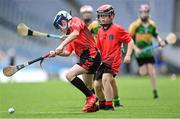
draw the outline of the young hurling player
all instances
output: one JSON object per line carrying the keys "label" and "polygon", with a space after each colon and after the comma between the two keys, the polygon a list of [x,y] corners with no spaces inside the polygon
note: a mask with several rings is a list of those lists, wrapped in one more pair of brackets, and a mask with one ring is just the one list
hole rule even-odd
{"label": "young hurling player", "polygon": [[141,4],[139,8],[139,18],[132,23],[129,28],[129,32],[132,36],[135,43],[134,48],[135,53],[135,57],[139,66],[139,73],[141,76],[144,75],[148,74],[150,77],[153,90],[153,94],[155,99],[158,98],[157,88],[156,83],[156,76],[155,65],[154,67],[155,62],[153,50],[151,50],[141,53],[141,49],[151,46],[153,43],[152,39],[153,37],[157,39],[161,46],[164,46],[165,44],[163,40],[161,39],[156,30],[157,28],[155,22],[150,19],[149,17],[150,9],[149,5],[145,4]]}
{"label": "young hurling player", "polygon": [[[113,23],[113,20],[115,15],[114,8],[110,5],[106,4],[101,6],[97,9],[97,16],[99,21],[101,25],[101,27],[98,32],[98,37],[97,35],[98,40],[97,45],[101,53],[102,58],[102,62],[103,62],[99,68],[96,74],[95,87],[96,91],[100,92],[98,96],[99,100],[99,105],[100,109],[102,108],[106,110],[114,110],[114,108],[112,104],[113,96],[113,87],[111,82],[113,81],[118,72],[119,71],[122,59],[121,52],[121,44],[123,43],[128,44],[128,47],[126,55],[124,59],[124,63],[129,63],[131,59],[131,55],[133,48],[133,44],[134,44],[130,34],[125,31],[122,27],[115,23]],[[104,95],[102,90],[102,89],[104,90]]]}
{"label": "young hurling player", "polygon": [[101,61],[101,57],[100,54],[97,49],[93,37],[84,23],[80,19],[76,17],[72,17],[68,12],[64,11],[60,11],[55,17],[54,22],[54,27],[62,32],[68,36],[54,51],[50,51],[50,57],[61,56],[68,56],[74,51],[76,55],[80,58],[80,61],[71,68],[66,75],[66,77],[71,83],[73,85],[81,91],[86,97],[86,103],[82,110],[84,112],[94,112],[97,110],[96,101],[96,97],[93,93],[93,92],[89,90],[81,79],[77,77],[78,75],[89,72],[95,73],[97,69],[99,66]]}

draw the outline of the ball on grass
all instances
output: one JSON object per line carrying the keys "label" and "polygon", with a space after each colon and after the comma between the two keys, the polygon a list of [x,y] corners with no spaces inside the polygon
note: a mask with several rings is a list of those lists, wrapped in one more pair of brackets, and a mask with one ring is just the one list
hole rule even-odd
{"label": "ball on grass", "polygon": [[11,114],[15,112],[14,108],[12,107],[8,109],[8,113]]}

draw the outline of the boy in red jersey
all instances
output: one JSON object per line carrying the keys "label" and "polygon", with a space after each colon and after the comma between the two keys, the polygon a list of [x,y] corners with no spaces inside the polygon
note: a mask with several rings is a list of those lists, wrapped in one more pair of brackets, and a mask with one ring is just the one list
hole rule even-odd
{"label": "boy in red jersey", "polygon": [[64,11],[60,11],[55,17],[54,22],[54,27],[62,32],[67,35],[69,35],[65,39],[54,51],[50,51],[50,57],[61,56],[68,56],[74,51],[76,55],[80,58],[80,62],[76,64],[70,69],[66,75],[66,78],[77,88],[86,96],[86,103],[83,109],[81,110],[84,112],[93,112],[97,111],[96,101],[96,97],[93,93],[93,92],[89,90],[81,79],[77,77],[78,75],[89,72],[95,73],[99,66],[101,62],[101,57],[96,47],[95,41],[94,41],[93,37],[84,23],[80,19],[76,17],[72,17],[68,12]]}
{"label": "boy in red jersey", "polygon": [[[110,5],[101,5],[97,10],[97,16],[99,21],[101,25],[101,28],[99,29],[97,39],[98,37],[97,44],[99,49],[101,53],[102,58],[102,62],[103,62],[99,68],[96,74],[95,88],[98,93],[99,91],[100,89],[102,93],[98,95],[100,108],[105,106],[105,110],[114,110],[114,108],[112,104],[113,94],[112,84],[111,83],[115,76],[117,75],[120,68],[121,63],[122,59],[121,52],[121,44],[123,43],[128,44],[128,47],[126,55],[124,59],[124,63],[130,63],[131,57],[132,52],[134,43],[130,34],[128,33],[120,26],[118,24],[112,23],[115,14],[114,11],[113,7]],[[102,90],[102,89],[104,89],[104,94]]]}
{"label": "boy in red jersey", "polygon": [[[93,14],[93,10],[92,6],[88,5],[83,5],[80,9],[81,16],[83,21],[84,21],[87,26],[89,30],[92,34],[93,35],[96,42],[97,44],[97,34],[100,27],[100,25],[98,21],[97,20],[93,21],[92,22]],[[116,85],[116,80],[112,80],[112,85],[114,97],[113,101],[114,103],[114,107],[116,108],[120,108],[118,107],[122,106],[120,103],[119,97],[117,83]],[[93,92],[94,91],[93,82],[94,82],[93,78],[94,80],[94,74],[83,74],[82,76],[84,81],[86,85],[90,90],[91,88]],[[98,93],[97,91],[96,94]]]}

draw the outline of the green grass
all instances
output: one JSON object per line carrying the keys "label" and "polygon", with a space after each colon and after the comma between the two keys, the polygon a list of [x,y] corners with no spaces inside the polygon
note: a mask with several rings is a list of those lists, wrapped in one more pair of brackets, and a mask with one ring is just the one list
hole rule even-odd
{"label": "green grass", "polygon": [[[82,113],[81,110],[84,105],[85,101],[85,97],[78,90],[74,88],[71,84],[55,80],[50,81],[46,83],[14,84],[16,83],[0,84],[0,118],[61,118],[114,118],[137,117],[180,117],[180,77],[177,77],[177,80],[170,80],[170,77],[159,77],[158,84],[159,93],[160,97],[157,101],[152,98],[152,92],[149,79],[147,81],[147,77],[141,78],[132,76],[130,77],[124,76],[117,80],[119,88],[119,94],[121,98],[121,103],[125,106],[112,112],[113,111],[99,111],[95,113]],[[16,112],[13,114],[8,114],[7,109],[12,106]]]}

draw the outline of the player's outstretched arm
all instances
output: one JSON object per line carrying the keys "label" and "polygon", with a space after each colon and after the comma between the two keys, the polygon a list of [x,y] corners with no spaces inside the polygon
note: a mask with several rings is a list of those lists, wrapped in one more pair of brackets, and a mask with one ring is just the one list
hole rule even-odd
{"label": "player's outstretched arm", "polygon": [[157,38],[157,40],[162,48],[163,47],[166,45],[164,41],[165,40],[161,40],[163,39],[158,35]]}
{"label": "player's outstretched arm", "polygon": [[131,55],[133,50],[134,44],[134,42],[132,38],[131,40],[128,44],[127,51],[126,55],[124,59],[124,63],[130,63],[131,59]]}
{"label": "player's outstretched arm", "polygon": [[67,51],[68,50],[63,50],[63,52],[59,54],[56,55],[66,57],[70,56],[71,52]]}
{"label": "player's outstretched arm", "polygon": [[58,54],[63,52],[64,49],[66,45],[75,39],[77,39],[75,38],[79,35],[79,31],[78,30],[74,30],[71,34],[70,32],[70,36],[69,34],[68,36],[56,49],[56,53],[58,53]]}
{"label": "player's outstretched arm", "polygon": [[70,55],[71,53],[71,52],[64,50],[62,51],[64,52],[58,53],[55,51],[50,51],[49,54],[50,54],[49,57],[61,56],[66,57]]}
{"label": "player's outstretched arm", "polygon": [[136,54],[140,54],[141,53],[141,49],[136,46],[136,44],[134,44],[133,48]]}

